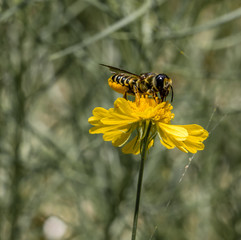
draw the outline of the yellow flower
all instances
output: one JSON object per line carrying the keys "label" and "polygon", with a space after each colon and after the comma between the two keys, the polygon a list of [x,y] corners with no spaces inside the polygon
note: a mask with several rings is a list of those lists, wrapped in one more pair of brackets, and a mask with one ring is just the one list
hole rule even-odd
{"label": "yellow flower", "polygon": [[[122,147],[122,151],[125,153],[131,153],[136,154],[140,153],[140,148],[141,142],[144,137],[147,130],[147,127],[151,121],[151,128],[148,140],[148,148],[153,147],[155,135],[159,135],[160,141],[166,148],[171,149],[175,147],[179,148],[181,151],[195,153],[199,150],[204,150],[204,144],[202,143],[208,136],[208,132],[200,126],[195,124],[189,125],[171,125],[170,123],[174,116],[174,114],[170,111],[174,108],[167,102],[156,103],[158,102],[152,98],[142,97],[135,102],[130,101],[123,98],[119,98],[114,102],[114,107],[108,110],[98,107],[93,110],[93,116],[88,119],[90,124],[95,125],[88,131],[92,134],[97,134],[102,133],[104,141],[111,141],[114,146]],[[136,132],[135,136],[128,142],[133,132]]]}

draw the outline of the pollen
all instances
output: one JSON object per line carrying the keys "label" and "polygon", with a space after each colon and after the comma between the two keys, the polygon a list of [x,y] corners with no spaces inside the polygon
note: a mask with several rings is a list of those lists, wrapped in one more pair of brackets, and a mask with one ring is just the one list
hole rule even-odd
{"label": "pollen", "polygon": [[129,104],[133,111],[133,115],[135,115],[139,118],[143,120],[149,119],[154,121],[159,121],[165,123],[170,123],[171,119],[173,119],[174,115],[171,111],[173,107],[167,102],[165,102],[159,103],[160,100],[156,97],[155,99],[151,98],[146,95],[145,96],[141,96],[141,98],[140,99],[135,101],[135,102],[128,101]]}

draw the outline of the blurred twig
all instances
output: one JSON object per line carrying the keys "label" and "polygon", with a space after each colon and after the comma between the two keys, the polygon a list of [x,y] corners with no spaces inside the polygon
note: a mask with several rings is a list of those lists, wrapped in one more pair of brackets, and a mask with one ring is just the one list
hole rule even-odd
{"label": "blurred twig", "polygon": [[60,31],[60,29],[68,25],[82,12],[88,7],[87,3],[83,3],[82,1],[76,1],[66,9],[65,15],[63,17],[63,21],[61,22],[57,22],[56,24],[56,19],[53,19],[52,22],[50,22],[49,26],[45,34],[46,35],[40,36],[44,39],[42,40],[46,40],[52,35]]}
{"label": "blurred twig", "polygon": [[213,41],[209,44],[203,47],[206,49],[209,50],[218,50],[226,48],[235,46],[241,43],[241,32],[232,35],[224,38],[215,40]]}
{"label": "blurred twig", "polygon": [[23,9],[24,7],[28,5],[28,3],[37,1],[35,0],[24,0],[15,6],[10,8],[0,15],[0,22],[6,21],[9,18],[13,15],[19,10]]}
{"label": "blurred twig", "polygon": [[29,131],[36,137],[46,146],[50,149],[54,150],[54,152],[62,158],[66,159],[67,161],[71,161],[69,160],[67,154],[61,149],[63,148],[58,147],[51,139],[46,136],[45,136],[35,129],[31,124],[26,122],[25,124],[25,128]]}
{"label": "blurred twig", "polygon": [[42,94],[53,86],[59,80],[61,75],[67,71],[67,70],[71,65],[73,61],[73,58],[69,57],[68,56],[58,68],[55,72],[55,74],[51,80],[51,81],[47,83],[40,86],[37,90],[34,91],[29,95],[25,97],[29,99],[32,98],[31,100],[32,102],[34,98],[35,100],[37,96],[42,96]]}
{"label": "blurred twig", "polygon": [[158,39],[162,40],[173,39],[181,38],[196,34],[200,32],[208,30],[213,28],[218,27],[221,25],[229,22],[239,18],[241,17],[241,8],[239,8],[222,16],[210,21],[205,24],[202,25],[189,28],[183,30],[178,32],[172,32],[168,34],[163,34],[163,32],[159,35]]}
{"label": "blurred twig", "polygon": [[[146,13],[147,11],[151,6],[151,1],[153,0],[147,0],[141,7],[131,14],[117,22],[100,32],[95,35],[84,40],[82,42],[66,48],[58,52],[52,54],[50,57],[51,60],[54,60],[70,54],[74,53],[82,48],[94,43],[95,42],[103,38],[120,29],[134,21]],[[165,0],[162,2],[164,3]]]}
{"label": "blurred twig", "polygon": [[23,126],[25,118],[25,98],[24,94],[22,90],[22,80],[23,80],[22,76],[24,72],[25,68],[24,64],[22,63],[20,71],[14,77],[14,96],[13,100],[14,116],[16,122],[15,129],[15,133],[13,137],[13,151],[12,172],[11,195],[11,199],[9,209],[9,213],[11,227],[10,234],[10,240],[14,240],[19,238],[20,231],[19,226],[19,219],[22,206],[22,201],[20,189],[20,185],[22,178],[23,173],[22,169],[21,156],[21,148],[23,140]]}

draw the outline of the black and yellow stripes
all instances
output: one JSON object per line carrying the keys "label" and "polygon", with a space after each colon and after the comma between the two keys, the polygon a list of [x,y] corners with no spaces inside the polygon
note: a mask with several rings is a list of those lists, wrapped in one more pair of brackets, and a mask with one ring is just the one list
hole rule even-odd
{"label": "black and yellow stripes", "polygon": [[129,86],[135,84],[135,83],[137,79],[135,77],[122,75],[117,74],[115,75],[114,75],[110,78],[114,81],[112,82],[116,82],[117,84],[121,84],[123,86]]}
{"label": "black and yellow stripes", "polygon": [[136,85],[136,81],[138,80],[136,77],[124,75],[122,74],[114,74],[116,75],[112,75],[108,80],[109,86],[114,90],[120,93],[126,94],[125,93],[127,92],[134,95],[135,94],[134,87]]}

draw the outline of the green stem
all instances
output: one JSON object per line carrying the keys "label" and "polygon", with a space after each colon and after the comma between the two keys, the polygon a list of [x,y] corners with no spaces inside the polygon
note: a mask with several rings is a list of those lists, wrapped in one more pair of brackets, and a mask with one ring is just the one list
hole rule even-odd
{"label": "green stem", "polygon": [[139,209],[140,199],[141,193],[142,183],[144,168],[144,164],[146,157],[146,155],[148,148],[149,141],[148,141],[152,124],[150,120],[148,127],[148,128],[144,137],[141,141],[141,145],[140,143],[141,149],[141,161],[140,165],[138,181],[137,186],[136,200],[135,207],[134,215],[132,232],[132,236],[131,240],[135,240],[136,238],[137,225]]}

